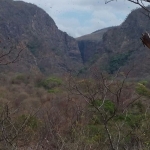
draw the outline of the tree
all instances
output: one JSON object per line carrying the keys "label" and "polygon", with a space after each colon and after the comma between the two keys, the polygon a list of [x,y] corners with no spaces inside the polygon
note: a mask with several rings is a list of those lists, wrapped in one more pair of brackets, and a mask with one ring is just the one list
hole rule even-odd
{"label": "tree", "polygon": [[28,146],[26,145],[30,144],[31,140],[33,137],[34,136],[34,132],[33,131],[37,128],[37,124],[39,124],[38,120],[35,115],[37,113],[24,114],[20,114],[19,109],[16,109],[12,108],[7,104],[3,105],[1,105],[0,110],[0,149],[12,149],[14,150],[22,146]]}
{"label": "tree", "polygon": [[[125,74],[118,72],[115,77],[111,77],[104,74],[95,70],[94,73],[93,78],[89,78],[78,81],[72,77],[69,78],[69,89],[72,94],[76,94],[82,97],[82,99],[86,101],[88,105],[89,111],[88,117],[89,117],[88,131],[90,134],[89,136],[87,135],[89,141],[95,142],[98,148],[103,150],[108,149],[114,150],[141,149],[149,149],[149,135],[146,128],[148,124],[146,120],[149,120],[149,106],[147,107],[142,104],[142,97],[134,90],[135,84],[128,81],[128,76],[130,71]],[[142,90],[139,87],[138,90]],[[97,148],[92,148],[95,149]]]}
{"label": "tree", "polygon": [[[128,1],[138,5],[145,9],[146,8],[143,3],[143,2],[147,2],[150,3],[150,0],[126,0]],[[115,0],[105,0],[105,2],[106,4],[113,1],[117,1]]]}
{"label": "tree", "polygon": [[[0,110],[0,137],[0,149],[8,149],[13,148],[11,149],[16,149],[18,143],[17,142],[21,139],[19,135],[23,134],[31,117],[31,115],[30,115],[25,118],[24,117],[20,123],[19,123],[17,119],[14,119],[14,115],[17,110],[12,110],[6,103],[3,107],[1,103]],[[6,43],[6,39],[0,39],[0,65],[9,65],[9,64],[17,62],[19,57],[21,53],[25,48],[23,43],[16,44],[16,42],[12,39],[8,38]]]}

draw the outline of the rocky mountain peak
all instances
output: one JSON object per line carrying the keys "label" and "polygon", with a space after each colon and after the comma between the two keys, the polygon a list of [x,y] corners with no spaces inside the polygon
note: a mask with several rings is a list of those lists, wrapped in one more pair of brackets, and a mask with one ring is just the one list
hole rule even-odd
{"label": "rocky mountain peak", "polygon": [[79,49],[76,40],[65,33],[59,30],[54,21],[45,11],[35,5],[21,1],[1,0],[0,3],[0,37],[7,46],[7,40],[8,36],[15,46],[18,43],[23,42],[26,47],[22,54],[20,58],[20,62],[17,67],[12,64],[10,68],[15,71],[25,72],[31,70],[34,68],[46,74],[58,74],[61,72],[70,70],[73,68],[76,70],[82,66],[82,62]]}
{"label": "rocky mountain peak", "polygon": [[[87,58],[85,62],[90,62],[91,59],[94,59],[95,55],[98,56],[95,58],[97,58],[92,65],[96,65],[103,70],[107,71],[109,73],[113,74],[120,68],[123,72],[127,72],[128,71],[132,68],[132,72],[129,74],[133,77],[148,77],[150,73],[150,62],[149,60],[150,56],[150,52],[147,47],[146,49],[143,45],[140,39],[142,35],[142,33],[146,31],[150,33],[150,21],[149,17],[145,15],[145,11],[143,9],[139,8],[139,9],[134,10],[130,13],[122,24],[118,26],[110,28],[103,33],[103,34],[101,39],[99,36],[100,42],[95,41],[95,43],[92,39],[85,43],[85,42],[87,38],[89,39],[91,38],[91,34],[87,35],[83,36],[85,37],[78,38],[78,42],[81,53],[83,49],[83,47],[80,47],[81,43],[83,44],[84,43],[84,50],[83,57]],[[88,44],[92,42],[92,49]],[[94,36],[95,35],[93,33],[92,36]],[[88,56],[92,56],[92,58],[90,57]]]}

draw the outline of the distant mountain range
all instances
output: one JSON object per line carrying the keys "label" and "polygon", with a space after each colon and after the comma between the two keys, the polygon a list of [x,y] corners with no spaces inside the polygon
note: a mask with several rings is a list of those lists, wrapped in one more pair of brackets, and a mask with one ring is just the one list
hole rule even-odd
{"label": "distant mountain range", "polygon": [[75,39],[71,37],[66,33],[59,30],[56,25],[52,18],[44,11],[33,4],[27,3],[21,1],[5,0],[0,0],[0,52],[7,52],[13,45],[13,53],[6,59],[8,60],[15,56],[18,51],[20,43],[22,44],[23,50],[18,60],[18,62],[7,66],[0,66],[1,72],[5,71],[6,72],[19,72],[28,73],[32,72],[41,73],[48,75],[54,74],[61,75],[66,72],[74,71],[80,74],[84,73],[89,71],[89,68],[96,66],[100,69],[109,73],[114,74],[120,67],[123,72],[126,72],[132,68],[133,70],[130,76],[137,77],[149,77],[150,73],[150,50],[144,47],[140,39],[142,33],[146,31],[150,32],[150,19],[142,13],[145,10],[139,9],[135,10],[131,12],[125,20],[120,26],[112,27],[107,28],[96,31],[92,33]]}

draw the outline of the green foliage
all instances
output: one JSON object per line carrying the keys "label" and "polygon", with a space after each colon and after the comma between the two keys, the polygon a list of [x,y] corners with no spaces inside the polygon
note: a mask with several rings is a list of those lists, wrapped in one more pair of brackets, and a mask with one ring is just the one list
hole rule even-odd
{"label": "green foliage", "polygon": [[29,76],[22,74],[18,74],[14,76],[11,81],[12,84],[19,84],[23,83],[28,84],[29,80]]}
{"label": "green foliage", "polygon": [[48,92],[52,93],[57,91],[58,90],[54,88],[61,86],[59,85],[62,85],[62,80],[60,78],[54,77],[48,77],[50,78],[43,79],[37,83],[38,88],[39,87],[44,87],[47,91],[48,89]]}
{"label": "green foliage", "polygon": [[143,115],[138,114],[140,115],[134,114],[129,114],[124,118],[127,124],[132,128],[139,128],[141,125],[141,123],[143,119]]}
{"label": "green foliage", "polygon": [[144,105],[139,101],[140,102],[137,102],[133,104],[132,105],[130,109],[131,109],[127,114],[121,113],[117,114],[114,118],[114,121],[123,121],[129,124],[135,125],[134,124],[135,122],[135,124],[139,122],[140,124],[140,121],[144,121],[145,117],[144,118],[145,109]]}
{"label": "green foliage", "polygon": [[141,127],[142,123],[143,120],[144,122],[145,116],[144,118],[144,114],[137,114],[129,113],[127,114],[119,114],[115,116],[114,121],[124,122],[130,127],[132,128],[130,129],[133,129]]}
{"label": "green foliage", "polygon": [[60,93],[62,91],[58,88],[51,88],[53,89],[49,89],[48,92],[51,93]]}
{"label": "green foliage", "polygon": [[144,113],[145,111],[145,106],[140,102],[142,101],[139,101],[137,102],[133,104],[132,103],[131,110],[132,108],[132,113],[136,114],[140,113]]}
{"label": "green foliage", "polygon": [[129,52],[118,54],[117,54],[111,57],[108,63],[108,68],[107,66],[108,73],[112,74],[116,71],[122,66],[124,66],[127,61],[128,61],[130,56],[131,56],[132,52],[133,51],[127,51]]}
{"label": "green foliage", "polygon": [[89,133],[89,137],[87,138],[88,142],[97,142],[103,139],[105,135],[103,126],[99,125],[89,125],[87,126],[87,130]]}
{"label": "green foliage", "polygon": [[138,83],[136,88],[136,92],[140,95],[148,97],[150,97],[150,91],[144,84],[140,83]]}
{"label": "green foliage", "polygon": [[34,116],[29,116],[24,114],[20,116],[18,120],[20,121],[17,123],[22,124],[25,122],[27,122],[26,125],[26,126],[35,131],[35,130],[39,129],[38,128],[41,124],[39,120]]}
{"label": "green foliage", "polygon": [[145,80],[141,80],[143,81],[138,82],[144,85],[145,87],[148,83],[149,82]]}
{"label": "green foliage", "polygon": [[101,100],[95,100],[94,102],[93,100],[93,105],[97,107],[102,106],[102,107],[104,110],[105,111],[111,113],[113,113],[115,110],[115,105],[112,101],[108,100],[103,101]]}

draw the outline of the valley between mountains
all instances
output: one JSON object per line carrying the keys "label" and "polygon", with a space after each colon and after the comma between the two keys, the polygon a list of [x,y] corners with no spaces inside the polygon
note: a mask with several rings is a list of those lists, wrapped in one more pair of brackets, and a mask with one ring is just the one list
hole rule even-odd
{"label": "valley between mountains", "polygon": [[[133,10],[127,17],[123,23],[119,26],[111,27],[99,30],[84,36],[76,38],[70,37],[67,33],[60,31],[55,23],[51,17],[45,12],[43,10],[32,4],[19,1],[1,0],[0,10],[1,10],[0,16],[1,20],[0,24],[0,28],[1,50],[3,51],[4,46],[7,52],[13,44],[17,52],[17,45],[21,45],[24,49],[21,54],[19,58],[19,63],[12,64],[6,67],[1,66],[1,70],[6,71],[25,73],[26,72],[33,72],[42,73],[46,75],[53,74],[61,75],[66,72],[74,71],[78,74],[89,72],[89,68],[96,66],[100,69],[109,73],[113,74],[120,68],[124,71],[129,70],[134,65],[134,69],[131,74],[132,77],[148,77],[150,72],[149,50],[143,46],[140,40],[142,33],[146,31],[150,31],[149,24],[149,18],[145,16],[141,13],[142,9]],[[13,54],[9,57],[12,57],[16,54]]]}
{"label": "valley between mountains", "polygon": [[0,149],[3,150],[149,150],[150,148],[150,84],[150,50],[146,47],[144,47],[140,39],[145,30],[150,33],[150,19],[143,14],[144,9],[140,8],[132,11],[122,23],[118,26],[114,26],[98,30],[92,33],[76,38],[69,36],[66,32],[59,30],[53,19],[43,10],[35,5],[21,1],[5,0],[0,0]]}

